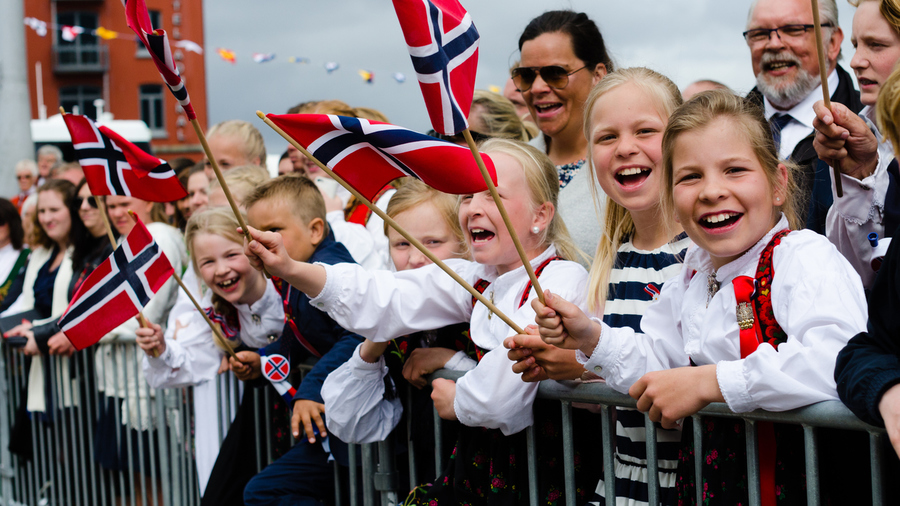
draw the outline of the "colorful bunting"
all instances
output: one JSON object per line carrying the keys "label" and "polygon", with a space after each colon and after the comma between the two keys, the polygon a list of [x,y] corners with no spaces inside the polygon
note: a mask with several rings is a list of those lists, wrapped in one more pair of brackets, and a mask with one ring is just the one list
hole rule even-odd
{"label": "colorful bunting", "polygon": [[363,79],[366,83],[371,84],[373,83],[374,77],[374,73],[371,72],[366,70],[361,69],[357,72]]}
{"label": "colorful bunting", "polygon": [[253,61],[257,63],[263,63],[271,61],[275,59],[275,53],[253,53],[252,56]]}
{"label": "colorful bunting", "polygon": [[43,37],[47,35],[48,31],[46,22],[33,17],[24,17],[24,24],[30,27],[36,32],[38,36]]}
{"label": "colorful bunting", "polygon": [[120,34],[118,32],[110,30],[101,26],[97,28],[91,33],[105,40],[112,40],[118,38]]}
{"label": "colorful bunting", "polygon": [[338,63],[336,62],[325,62],[324,66],[327,72],[330,74],[336,70],[340,67]]}
{"label": "colorful bunting", "polygon": [[75,26],[63,25],[61,28],[61,33],[62,39],[66,41],[71,42],[75,41],[78,35],[84,33],[85,29],[79,26]]}
{"label": "colorful bunting", "polygon": [[232,64],[236,64],[236,57],[234,52],[224,48],[217,48],[216,50],[219,55],[223,60]]}
{"label": "colorful bunting", "polygon": [[293,56],[288,58],[288,62],[291,63],[301,63],[306,64],[310,63],[310,59],[309,58],[301,57],[295,57]]}
{"label": "colorful bunting", "polygon": [[394,80],[398,83],[403,83],[407,80],[405,74],[399,72],[395,72],[393,75]]}
{"label": "colorful bunting", "polygon": [[201,46],[193,41],[187,40],[181,40],[174,42],[173,46],[193,52],[197,54],[203,54],[203,50]]}

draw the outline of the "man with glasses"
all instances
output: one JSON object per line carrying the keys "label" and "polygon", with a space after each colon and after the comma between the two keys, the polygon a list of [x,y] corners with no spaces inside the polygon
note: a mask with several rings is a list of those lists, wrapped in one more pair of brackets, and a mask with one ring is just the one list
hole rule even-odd
{"label": "man with glasses", "polygon": [[19,192],[10,199],[11,203],[16,206],[17,211],[21,213],[22,207],[25,200],[29,196],[35,192],[38,173],[38,169],[37,165],[33,160],[25,159],[17,163],[15,167],[15,174],[19,187]]}
{"label": "man with glasses", "polygon": [[[822,99],[822,94],[811,4],[809,0],[758,0],[751,8],[746,30],[743,34],[750,50],[753,70],[758,84],[747,97],[762,106],[772,127],[781,158],[792,160],[800,166],[797,182],[801,193],[810,203],[806,212],[800,212],[808,228],[824,234],[826,214],[833,201],[829,168],[824,162],[820,162],[813,147],[814,134],[813,121],[815,117],[812,104]],[[838,23],[838,13],[835,0],[819,0],[829,90],[832,101],[842,103],[855,112],[862,109],[858,91],[854,89],[850,75],[837,64],[843,39],[843,33]]]}

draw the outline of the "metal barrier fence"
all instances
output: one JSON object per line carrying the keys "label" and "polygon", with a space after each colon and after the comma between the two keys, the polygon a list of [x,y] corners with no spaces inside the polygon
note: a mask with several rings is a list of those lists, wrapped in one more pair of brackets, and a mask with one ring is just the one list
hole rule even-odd
{"label": "metal barrier fence", "polygon": [[[48,411],[27,416],[23,410],[27,395],[29,359],[5,346],[0,359],[0,460],[0,505],[147,505],[184,506],[200,504],[200,490],[194,456],[196,420],[194,412],[194,388],[154,389],[147,387],[140,370],[142,354],[134,344],[113,343],[75,354],[70,360],[57,357],[44,358]],[[782,413],[758,411],[737,416],[723,404],[712,404],[695,416],[694,441],[699,455],[701,418],[708,415],[745,419],[747,434],[750,504],[760,505],[758,457],[756,451],[756,424],[762,421],[797,424],[803,427],[809,505],[820,504],[817,429],[824,427],[866,432],[869,438],[873,504],[884,504],[882,489],[884,430],[862,423],[839,402],[826,402]],[[392,441],[361,446],[359,459],[351,450],[349,489],[342,490],[338,468],[335,464],[336,505],[395,505],[402,501],[408,490],[439,475],[448,457],[441,443],[441,423],[435,412],[435,449],[432,455],[417,455],[412,444],[405,456],[409,470],[409,486],[400,483]],[[599,404],[606,497],[614,497],[614,456],[615,433],[614,406],[634,407],[635,401],[601,383],[565,384],[545,381],[537,391],[540,398],[559,400],[562,409],[566,505],[575,505],[573,403]],[[270,388],[247,388],[253,406],[257,432],[256,460],[249,463],[258,471],[273,461],[273,427],[261,415],[277,394]],[[221,376],[215,388],[218,407],[217,435],[221,444],[241,398],[242,386],[230,373]],[[124,449],[119,469],[111,470],[97,462],[95,447],[99,419],[113,419],[113,424],[100,430],[115,430],[117,445]],[[647,431],[650,504],[658,503],[659,491],[655,429]],[[538,505],[534,431],[529,427],[527,434],[529,486],[529,505]],[[416,476],[417,462],[434,458],[434,476]],[[434,377],[456,379],[461,374],[440,370]],[[18,452],[9,452],[11,441]],[[123,394],[119,400],[110,390]],[[697,501],[702,504],[700,486]]]}

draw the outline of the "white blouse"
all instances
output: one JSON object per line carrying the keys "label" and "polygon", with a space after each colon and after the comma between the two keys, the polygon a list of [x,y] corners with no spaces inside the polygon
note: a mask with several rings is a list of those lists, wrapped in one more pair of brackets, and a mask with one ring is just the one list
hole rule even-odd
{"label": "white blouse", "polygon": [[[771,297],[774,316],[789,338],[776,350],[765,343],[745,359],[740,359],[740,342],[732,280],[737,276],[754,277],[760,254],[776,232],[787,228],[787,221],[783,219],[744,255],[715,271],[712,267],[708,253],[696,247],[689,250],[681,273],[664,284],[659,299],[645,312],[641,325],[643,335],[624,328],[611,328],[603,324],[600,341],[589,359],[578,350],[577,357],[590,370],[603,376],[614,389],[624,392],[646,372],[688,366],[691,360],[698,365],[716,364],[719,387],[729,407],[737,413],[760,409],[782,411],[837,398],[834,376],[836,356],[850,338],[866,328],[867,314],[865,297],[859,277],[843,256],[822,236],[807,230],[793,231],[774,249]],[[708,302],[707,274],[714,272],[721,286]]]}
{"label": "white blouse", "polygon": [[[501,429],[505,435],[515,434],[533,423],[532,405],[537,389],[537,383],[525,383],[512,370],[513,363],[502,346],[503,339],[515,334],[513,330],[481,304],[472,305],[472,296],[435,265],[396,273],[384,271],[367,271],[354,264],[325,265],[327,279],[324,289],[309,302],[323,311],[345,328],[377,342],[383,342],[418,331],[440,328],[451,324],[470,321],[470,337],[476,345],[488,351],[477,366],[457,381],[454,407],[457,418],[465,425]],[[483,294],[521,328],[534,322],[535,314],[530,303],[536,295],[532,289],[525,304],[518,306],[529,277],[523,267],[498,276],[495,268],[464,260],[452,259],[445,262],[465,280],[472,284],[481,279],[491,282]],[[579,264],[568,261],[554,261],[547,265],[539,279],[542,287],[582,307],[586,307],[587,272]],[[552,245],[531,262],[534,267],[557,253]]]}
{"label": "white blouse", "polygon": [[[166,351],[156,358],[145,356],[143,362],[143,369],[148,382],[153,388],[169,388],[193,385],[216,378],[223,353],[214,343],[211,330],[203,317],[195,308],[178,316],[175,322],[175,328],[166,328]],[[243,343],[252,348],[260,348],[269,344],[268,336],[279,336],[283,330],[284,320],[283,302],[280,295],[273,283],[267,282],[265,291],[262,297],[251,305],[241,304],[235,305],[241,326],[240,338]],[[200,304],[205,308],[211,307],[212,292],[208,290]]]}

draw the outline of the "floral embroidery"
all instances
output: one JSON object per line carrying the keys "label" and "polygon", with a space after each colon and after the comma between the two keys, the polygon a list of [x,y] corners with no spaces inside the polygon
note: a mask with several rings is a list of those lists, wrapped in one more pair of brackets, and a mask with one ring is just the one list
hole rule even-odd
{"label": "floral embroidery", "polygon": [[567,164],[556,166],[558,172],[560,184],[560,189],[565,188],[569,183],[585,164],[586,159],[583,159]]}

